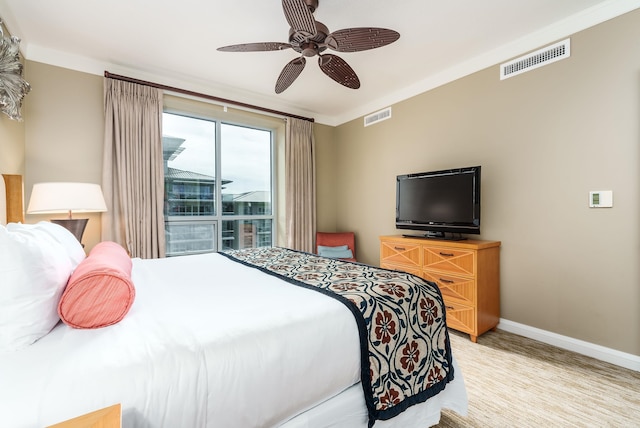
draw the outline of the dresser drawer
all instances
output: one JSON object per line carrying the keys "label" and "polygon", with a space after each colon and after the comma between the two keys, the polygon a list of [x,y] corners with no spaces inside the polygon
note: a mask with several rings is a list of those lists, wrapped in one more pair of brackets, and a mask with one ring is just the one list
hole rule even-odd
{"label": "dresser drawer", "polygon": [[398,265],[390,263],[382,263],[380,268],[404,272],[412,274],[417,276],[422,277],[422,273],[420,267],[416,266]]}
{"label": "dresser drawer", "polygon": [[450,328],[475,335],[476,321],[476,315],[474,307],[472,307],[457,303],[448,301],[445,298],[446,314],[446,319],[447,327]]}
{"label": "dresser drawer", "polygon": [[443,247],[435,247],[423,246],[423,267],[430,270],[450,273],[459,275],[476,276],[476,252],[472,250],[459,249]]}
{"label": "dresser drawer", "polygon": [[382,242],[380,250],[380,259],[381,265],[392,265],[396,266],[400,265],[409,268],[416,268],[418,273],[420,272],[422,263],[421,254],[421,246],[413,244],[399,242],[389,241],[387,242]]}
{"label": "dresser drawer", "polygon": [[463,304],[474,305],[476,301],[476,282],[475,278],[450,275],[444,273],[427,270],[422,272],[422,277],[427,280],[436,283],[440,290],[445,300],[455,300]]}

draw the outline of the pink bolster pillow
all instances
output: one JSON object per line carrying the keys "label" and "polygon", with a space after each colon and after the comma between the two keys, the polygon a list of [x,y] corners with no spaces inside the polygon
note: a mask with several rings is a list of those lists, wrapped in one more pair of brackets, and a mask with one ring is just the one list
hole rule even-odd
{"label": "pink bolster pillow", "polygon": [[135,298],[135,289],[131,278],[132,262],[124,248],[115,242],[106,241],[97,244],[86,258],[82,261],[71,275],[58,305],[58,313],[63,322],[71,327],[88,329],[105,327],[121,321],[128,312]]}

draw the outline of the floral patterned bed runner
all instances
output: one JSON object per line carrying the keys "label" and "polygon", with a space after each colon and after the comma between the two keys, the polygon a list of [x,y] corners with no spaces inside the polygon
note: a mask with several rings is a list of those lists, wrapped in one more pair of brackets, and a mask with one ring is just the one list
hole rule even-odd
{"label": "floral patterned bed runner", "polygon": [[440,392],[453,377],[453,371],[449,338],[445,322],[444,304],[437,286],[411,274],[387,270],[362,264],[342,261],[277,247],[267,247],[242,250],[235,250],[219,253],[231,259],[256,268],[294,284],[315,290],[339,300],[351,310],[357,322],[360,337],[361,355],[361,381],[369,414],[369,427],[373,426],[376,420],[387,420],[397,415],[413,404],[423,402]]}

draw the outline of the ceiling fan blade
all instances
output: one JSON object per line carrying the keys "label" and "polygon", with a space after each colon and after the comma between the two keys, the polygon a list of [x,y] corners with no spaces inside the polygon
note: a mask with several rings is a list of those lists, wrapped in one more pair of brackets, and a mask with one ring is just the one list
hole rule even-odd
{"label": "ceiling fan blade", "polygon": [[292,29],[296,32],[301,33],[308,37],[312,37],[317,33],[316,22],[311,10],[305,1],[306,0],[282,0],[282,6],[287,21]]}
{"label": "ceiling fan blade", "polygon": [[287,49],[292,47],[289,43],[275,42],[258,42],[256,43],[251,43],[231,45],[217,48],[218,51],[229,52],[247,52],[270,51],[275,51]]}
{"label": "ceiling fan blade", "polygon": [[338,83],[352,89],[358,89],[360,86],[360,82],[358,77],[352,68],[341,58],[332,54],[324,54],[319,57],[318,62],[321,70],[328,76]]}
{"label": "ceiling fan blade", "polygon": [[381,47],[394,42],[399,39],[400,34],[393,30],[383,28],[367,27],[361,28],[351,28],[339,30],[332,33],[326,38],[325,42],[328,47],[339,52],[356,52]]}
{"label": "ceiling fan blade", "polygon": [[282,93],[285,90],[291,85],[300,74],[303,70],[306,64],[306,59],[303,57],[298,57],[286,64],[279,76],[275,88],[275,92],[278,94]]}

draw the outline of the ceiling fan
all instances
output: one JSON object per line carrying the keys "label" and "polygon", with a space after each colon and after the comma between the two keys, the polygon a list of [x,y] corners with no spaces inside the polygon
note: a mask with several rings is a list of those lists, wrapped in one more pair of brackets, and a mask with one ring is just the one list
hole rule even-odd
{"label": "ceiling fan", "polygon": [[318,6],[318,0],[281,0],[284,14],[290,26],[288,43],[280,42],[261,42],[231,45],[218,48],[217,51],[234,52],[277,51],[291,48],[302,55],[285,65],[277,80],[274,91],[279,94],[288,88],[300,74],[306,65],[306,57],[318,56],[318,63],[320,68],[325,74],[338,83],[352,89],[358,89],[360,85],[359,78],[353,70],[343,59],[336,55],[328,53],[323,53],[327,48],[339,52],[356,52],[381,47],[394,42],[401,36],[398,32],[389,29],[372,27],[350,28],[339,30],[331,33],[325,25],[315,20],[313,14]]}

